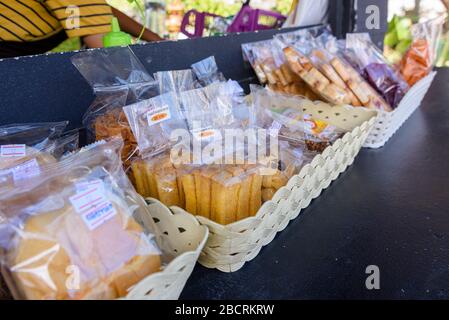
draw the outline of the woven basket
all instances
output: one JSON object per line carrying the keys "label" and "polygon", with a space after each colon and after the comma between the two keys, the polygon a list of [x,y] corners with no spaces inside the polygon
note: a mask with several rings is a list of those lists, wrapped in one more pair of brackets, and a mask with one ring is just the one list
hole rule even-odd
{"label": "woven basket", "polygon": [[262,206],[257,215],[225,226],[216,223],[206,218],[197,216],[198,220],[209,228],[210,233],[208,241],[199,258],[199,262],[206,267],[215,268],[224,272],[233,272],[238,270],[248,261],[256,257],[262,247],[270,243],[274,238],[277,232],[281,231],[288,225],[289,221],[296,218],[301,210],[305,208],[344,171],[352,164],[374,124],[378,113],[364,108],[340,107],[333,107],[321,102],[309,102],[304,107],[304,112],[310,114],[315,118],[333,124],[350,131],[325,150],[322,154],[315,157],[311,163],[303,167],[299,174],[291,178],[288,185],[278,190],[273,199]]}
{"label": "woven basket", "polygon": [[431,85],[437,72],[433,72],[421,80],[413,86],[405,96],[397,108],[392,112],[379,112],[379,117],[374,127],[363,146],[367,148],[382,148],[387,142],[420,105]]}
{"label": "woven basket", "polygon": [[158,242],[161,248],[164,253],[172,254],[173,260],[160,272],[151,275],[141,281],[133,287],[124,299],[131,300],[174,300],[178,299],[186,283],[192,272],[200,254],[206,242],[209,233],[207,228],[199,224],[197,220],[190,214],[176,208],[169,209],[157,200],[151,199],[147,199],[148,204],[152,217],[135,217],[144,226],[150,223],[147,219],[153,219],[156,224],[158,235]]}

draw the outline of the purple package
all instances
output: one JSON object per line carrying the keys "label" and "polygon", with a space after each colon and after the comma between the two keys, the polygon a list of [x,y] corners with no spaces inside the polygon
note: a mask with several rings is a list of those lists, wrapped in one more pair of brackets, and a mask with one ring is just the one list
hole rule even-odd
{"label": "purple package", "polygon": [[368,34],[348,34],[346,40],[346,55],[351,56],[351,62],[357,64],[359,70],[361,70],[364,77],[382,96],[393,109],[397,107],[402,99],[410,88],[401,75],[394,70],[387,62],[382,53],[371,40]]}

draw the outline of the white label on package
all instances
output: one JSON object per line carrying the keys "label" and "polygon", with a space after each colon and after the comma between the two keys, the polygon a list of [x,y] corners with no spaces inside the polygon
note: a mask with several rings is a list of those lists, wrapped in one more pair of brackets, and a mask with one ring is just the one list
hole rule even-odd
{"label": "white label on package", "polygon": [[148,112],[147,113],[147,118],[149,126],[152,126],[167,120],[171,119],[171,115],[170,110],[168,104],[164,106],[160,107]]}
{"label": "white label on package", "polygon": [[12,144],[10,145],[2,145],[0,148],[0,156],[3,157],[22,157],[26,156],[26,145],[24,144]]}
{"label": "white label on package", "polygon": [[77,212],[81,214],[82,218],[90,230],[94,230],[95,229],[116,215],[116,211],[111,202],[105,196],[103,183],[99,185],[93,184],[70,198],[71,203]]}
{"label": "white label on package", "polygon": [[14,181],[18,181],[27,179],[33,177],[39,176],[41,171],[40,170],[39,165],[36,159],[32,159],[32,160],[27,161],[11,169],[13,176]]}

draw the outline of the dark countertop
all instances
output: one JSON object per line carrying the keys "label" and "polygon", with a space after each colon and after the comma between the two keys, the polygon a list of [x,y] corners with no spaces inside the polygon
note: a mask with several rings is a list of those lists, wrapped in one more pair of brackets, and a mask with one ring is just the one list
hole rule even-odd
{"label": "dark countertop", "polygon": [[[195,269],[182,294],[181,299],[342,299],[349,298],[372,299],[449,299],[449,69],[441,69],[423,104],[383,148],[378,150],[363,149],[353,165],[299,216],[251,261],[237,272],[229,274],[207,269],[199,265]],[[367,290],[365,285],[367,265],[377,265],[380,270],[380,290]]]}

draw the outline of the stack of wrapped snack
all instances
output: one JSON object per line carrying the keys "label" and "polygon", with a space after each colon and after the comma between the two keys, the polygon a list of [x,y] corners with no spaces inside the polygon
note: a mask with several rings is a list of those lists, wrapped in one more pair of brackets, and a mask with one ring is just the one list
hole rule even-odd
{"label": "stack of wrapped snack", "polygon": [[258,42],[243,44],[242,48],[244,55],[244,59],[251,64],[261,84],[267,84],[272,91],[281,92],[297,95],[305,96],[312,100],[317,98],[315,94],[310,90],[308,88],[302,79],[295,73],[291,69],[278,45],[275,44],[276,40],[268,40]]}
{"label": "stack of wrapped snack", "polygon": [[[235,82],[213,82],[205,87],[178,93],[171,92],[145,101],[126,106],[124,109],[140,150],[140,157],[134,160],[131,166],[136,188],[141,195],[158,199],[168,206],[178,206],[193,214],[202,216],[221,224],[229,224],[257,214],[262,204],[272,199],[275,193],[288,183],[289,179],[306,163],[341,136],[342,132],[336,128],[303,115],[302,110],[302,98],[275,92],[259,87],[252,87],[252,105],[249,109],[249,124],[234,116],[234,95],[241,92],[235,88]],[[227,132],[232,132],[236,144],[228,142]],[[265,135],[261,140],[257,135],[257,129],[265,129]]]}
{"label": "stack of wrapped snack", "polygon": [[[346,40],[338,40],[332,35],[329,27],[319,27],[278,34],[272,40],[243,44],[242,49],[246,60],[250,62],[259,78],[259,82],[274,91],[305,96],[313,100],[319,99],[334,105],[350,105],[356,107],[364,107],[386,112],[391,112],[397,108],[411,85],[428,75],[435,61],[436,53],[436,40],[441,33],[442,17],[413,26],[414,42],[399,66],[393,66],[388,64],[387,60],[371,40],[368,34],[348,34]],[[301,90],[293,91],[283,85],[287,83],[284,70],[287,66],[290,71],[290,78],[301,86]],[[305,94],[307,90],[312,91],[315,97]]]}

